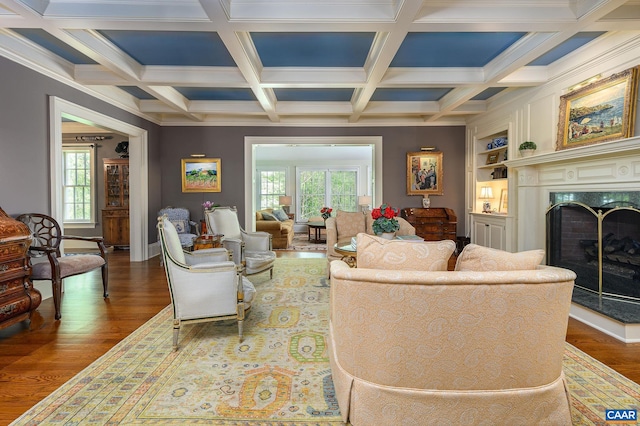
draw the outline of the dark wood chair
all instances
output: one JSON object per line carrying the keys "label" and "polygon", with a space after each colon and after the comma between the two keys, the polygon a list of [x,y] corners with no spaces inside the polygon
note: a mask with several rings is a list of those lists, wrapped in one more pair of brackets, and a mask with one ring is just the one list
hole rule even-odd
{"label": "dark wood chair", "polygon": [[[49,262],[32,262],[32,280],[50,280],[52,284],[56,320],[61,319],[61,308],[62,280],[68,277],[85,273],[101,267],[103,286],[103,297],[108,298],[108,274],[107,253],[102,237],[86,237],[62,235],[62,231],[58,223],[51,217],[43,214],[33,213],[18,215],[17,219],[27,225],[32,233],[33,239],[29,251],[30,257],[38,257],[47,256]],[[61,256],[60,245],[63,240],[78,240],[95,242],[100,251],[100,255],[84,254]]]}

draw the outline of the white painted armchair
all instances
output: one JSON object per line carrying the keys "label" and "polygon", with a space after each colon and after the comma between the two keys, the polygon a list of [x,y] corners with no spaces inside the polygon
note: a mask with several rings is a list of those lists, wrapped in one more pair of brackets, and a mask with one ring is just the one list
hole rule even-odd
{"label": "white painted armchair", "polygon": [[272,248],[272,235],[266,232],[248,232],[241,228],[238,219],[236,207],[215,207],[205,211],[205,218],[208,232],[223,235],[222,243],[224,248],[232,252],[234,262],[243,267],[244,274],[251,275],[269,270],[271,279],[273,276],[273,267],[275,263],[276,255]]}
{"label": "white painted armchair", "polygon": [[179,330],[182,323],[202,322],[237,319],[240,342],[243,338],[243,322],[246,310],[250,309],[255,290],[252,283],[240,275],[239,269],[234,262],[230,261],[228,251],[223,248],[217,248],[187,252],[183,250],[175,227],[165,215],[158,218],[158,229],[167,280],[171,297],[174,318],[173,347],[177,350]]}

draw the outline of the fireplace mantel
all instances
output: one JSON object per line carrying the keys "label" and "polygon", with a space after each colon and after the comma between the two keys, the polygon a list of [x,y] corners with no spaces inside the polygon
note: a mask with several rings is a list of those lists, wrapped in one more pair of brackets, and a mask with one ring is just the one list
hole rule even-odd
{"label": "fireplace mantel", "polygon": [[572,148],[559,151],[544,153],[528,157],[514,159],[503,162],[508,168],[517,168],[521,167],[555,163],[565,163],[598,158],[604,158],[622,155],[633,154],[640,154],[640,135],[635,137],[581,147]]}

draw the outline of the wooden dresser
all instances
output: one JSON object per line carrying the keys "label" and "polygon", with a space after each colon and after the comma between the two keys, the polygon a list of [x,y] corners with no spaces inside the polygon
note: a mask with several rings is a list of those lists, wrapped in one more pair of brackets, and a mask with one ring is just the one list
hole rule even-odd
{"label": "wooden dresser", "polygon": [[[407,220],[416,230],[416,234],[428,241],[438,241],[448,239],[453,240],[455,243],[457,239],[457,218],[453,210],[448,208],[405,208],[401,210],[401,217]],[[449,271],[454,268],[457,256],[454,254],[449,261]]]}
{"label": "wooden dresser", "polygon": [[10,217],[0,208],[0,328],[4,328],[13,324],[30,318],[33,311],[40,305],[42,298],[40,292],[34,288],[30,280],[31,268],[27,253],[29,247],[31,243],[31,233],[26,225]]}

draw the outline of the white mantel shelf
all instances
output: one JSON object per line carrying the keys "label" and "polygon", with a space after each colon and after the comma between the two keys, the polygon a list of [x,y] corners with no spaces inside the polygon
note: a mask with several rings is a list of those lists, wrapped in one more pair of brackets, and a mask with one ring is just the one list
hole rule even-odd
{"label": "white mantel shelf", "polygon": [[632,153],[640,153],[640,135],[635,137],[580,147],[539,154],[529,157],[519,158],[506,161],[503,164],[510,168],[518,168],[528,166],[535,166],[543,164],[559,163],[560,162],[565,163],[591,159],[595,157],[599,158],[603,158],[624,155]]}

